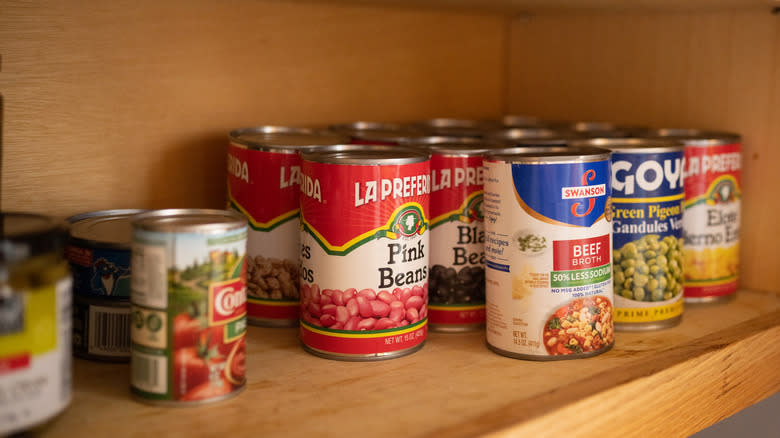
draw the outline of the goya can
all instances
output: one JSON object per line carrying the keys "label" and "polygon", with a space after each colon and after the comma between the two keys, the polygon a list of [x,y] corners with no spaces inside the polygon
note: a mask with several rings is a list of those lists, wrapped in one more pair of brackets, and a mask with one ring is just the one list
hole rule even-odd
{"label": "goya can", "polygon": [[521,359],[550,360],[587,357],[599,354],[611,348],[614,340],[610,208],[610,151],[598,148],[545,147],[541,148],[514,148],[488,153],[485,158],[484,198],[486,273],[486,326],[488,347],[496,353]]}
{"label": "goya can", "polygon": [[62,257],[66,232],[51,218],[34,214],[2,212],[0,216],[0,437],[30,430],[52,419],[69,405],[72,395],[71,360],[71,278],[66,261]]}
{"label": "goya can", "polygon": [[125,362],[130,360],[130,286],[131,270],[130,266],[132,234],[131,218],[145,210],[107,210],[81,214],[68,218],[70,237],[65,253],[73,274],[73,353],[77,356],[90,359]]}
{"label": "goya can", "polygon": [[582,144],[612,149],[612,179],[613,273],[615,297],[615,325],[617,330],[651,330],[674,326],[680,322],[683,314],[683,215],[684,185],[683,174],[684,160],[682,143],[660,139],[633,138],[629,139],[592,139]]}
{"label": "goya can", "polygon": [[402,356],[421,348],[427,333],[427,311],[429,245],[430,161],[427,152],[395,146],[355,146],[303,153],[301,196],[301,316],[300,337],[305,350],[322,357],[345,360],[376,360]]}
{"label": "goya can", "polygon": [[395,145],[414,140],[424,135],[421,131],[410,126],[392,123],[363,121],[351,122],[353,123],[330,125],[329,130],[341,135],[348,136],[351,144],[366,144]]}
{"label": "goya can", "polygon": [[483,328],[485,321],[485,274],[484,233],[482,208],[484,171],[481,156],[490,149],[473,144],[445,144],[428,145],[427,150],[431,153],[430,260],[429,301],[428,313],[430,329],[434,331],[467,331]]}
{"label": "goya can", "polygon": [[247,248],[247,264],[248,322],[263,326],[297,326],[299,301],[298,279],[299,211],[300,151],[321,146],[344,143],[348,139],[338,134],[302,128],[262,126],[231,131],[228,152],[228,208],[238,211],[249,219],[249,228]]}
{"label": "goya can", "polygon": [[649,133],[656,136],[677,140],[685,143],[685,212],[683,220],[685,246],[683,263],[684,279],[684,299],[688,302],[716,302],[733,298],[737,290],[740,262],[739,234],[741,217],[741,137],[733,133],[701,131],[692,129],[662,129]]}
{"label": "goya can", "polygon": [[132,304],[131,391],[140,400],[160,404],[195,404],[220,400],[233,396],[245,387],[246,279],[245,257],[247,234],[247,220],[236,212],[216,210],[173,209],[152,211],[136,216],[133,220],[131,299]]}

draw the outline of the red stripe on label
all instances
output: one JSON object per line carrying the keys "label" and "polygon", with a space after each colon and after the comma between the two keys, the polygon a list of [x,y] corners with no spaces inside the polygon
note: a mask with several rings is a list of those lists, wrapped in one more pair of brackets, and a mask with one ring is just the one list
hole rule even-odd
{"label": "red stripe on label", "polygon": [[577,270],[590,268],[604,265],[611,262],[609,235],[606,235],[597,237],[585,239],[567,240],[553,241],[553,256],[554,270],[558,271],[567,270]]}
{"label": "red stripe on label", "polygon": [[300,306],[297,302],[289,305],[267,305],[255,303],[250,301],[251,302],[247,302],[247,313],[248,317],[271,319],[290,320],[297,320],[299,317],[299,310]]}
{"label": "red stripe on label", "polygon": [[30,363],[31,355],[28,353],[22,353],[24,354],[8,357],[0,358],[0,375],[17,370],[29,367]]}
{"label": "red stripe on label", "polygon": [[463,310],[455,308],[445,310],[435,309],[428,307],[428,316],[430,324],[438,324],[442,325],[447,324],[459,325],[464,324],[481,324],[486,322],[486,313],[485,308]]}
{"label": "red stripe on label", "polygon": [[407,333],[389,333],[385,336],[377,337],[344,337],[332,336],[312,331],[303,323],[300,327],[300,338],[305,345],[321,351],[334,354],[357,355],[367,355],[400,351],[417,346],[425,340],[427,335],[427,323],[415,330]]}
{"label": "red stripe on label", "polygon": [[698,286],[694,286],[686,285],[684,288],[684,296],[690,298],[695,298],[716,297],[728,295],[737,292],[737,280],[730,282],[716,285]]}

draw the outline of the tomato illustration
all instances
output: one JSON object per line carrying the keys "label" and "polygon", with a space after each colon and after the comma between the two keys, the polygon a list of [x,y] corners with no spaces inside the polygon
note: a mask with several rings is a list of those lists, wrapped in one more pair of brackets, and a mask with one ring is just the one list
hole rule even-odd
{"label": "tomato illustration", "polygon": [[242,384],[245,379],[245,367],[246,357],[245,338],[243,337],[233,344],[224,370],[224,375],[227,381],[237,386]]}
{"label": "tomato illustration", "polygon": [[175,393],[180,396],[186,393],[191,389],[209,380],[209,366],[202,356],[198,354],[198,350],[194,347],[185,347],[176,349],[174,356],[174,385]]}
{"label": "tomato illustration", "polygon": [[199,339],[201,328],[199,320],[191,317],[189,313],[181,313],[174,318],[174,347],[193,347],[197,346]]}
{"label": "tomato illustration", "polygon": [[179,400],[186,401],[192,401],[196,400],[209,399],[226,395],[232,392],[232,386],[228,381],[221,377],[217,381],[211,382],[207,381],[195,387],[182,396]]}

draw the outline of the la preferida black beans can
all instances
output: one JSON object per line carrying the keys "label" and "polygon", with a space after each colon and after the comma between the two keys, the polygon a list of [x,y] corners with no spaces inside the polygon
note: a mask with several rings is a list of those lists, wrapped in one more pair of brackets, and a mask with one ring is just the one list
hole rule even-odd
{"label": "la preferida black beans can", "polygon": [[354,145],[303,153],[301,192],[301,309],[300,338],[305,349],[313,354],[332,359],[366,361],[398,357],[418,350],[426,339],[428,319],[429,246],[430,162],[427,152],[395,146]]}
{"label": "la preferida black beans can", "polygon": [[245,388],[246,282],[246,262],[247,220],[236,212],[219,210],[173,209],[152,211],[135,216],[133,222],[131,301],[132,305],[131,392],[139,400],[156,404],[171,405],[199,404],[221,400],[235,395]]}

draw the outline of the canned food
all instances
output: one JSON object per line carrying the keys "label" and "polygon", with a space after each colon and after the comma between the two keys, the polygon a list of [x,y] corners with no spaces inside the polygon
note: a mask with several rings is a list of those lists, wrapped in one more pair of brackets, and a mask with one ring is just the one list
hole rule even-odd
{"label": "canned food", "polygon": [[550,122],[552,127],[567,129],[587,138],[619,138],[632,137],[647,130],[647,128],[642,126],[618,124],[609,122],[593,121],[567,122],[559,121],[561,122]]}
{"label": "canned food", "polygon": [[487,345],[496,353],[521,359],[550,360],[587,357],[599,354],[611,348],[614,340],[610,210],[610,154],[608,150],[586,147],[545,147],[541,148],[514,148],[488,153],[485,158],[484,204],[485,225]]}
{"label": "canned food", "polygon": [[681,141],[685,144],[685,210],[683,221],[685,248],[683,252],[684,298],[686,302],[716,302],[733,298],[737,290],[740,261],[739,252],[739,237],[741,210],[741,138],[737,134],[721,132],[710,132],[691,129],[662,129],[650,131],[648,135]]}
{"label": "canned food", "polygon": [[5,436],[29,430],[52,419],[70,404],[72,393],[71,362],[71,278],[67,264],[62,256],[65,231],[51,218],[33,214],[2,212],[0,216],[0,435]]}
{"label": "canned food", "polygon": [[537,117],[525,115],[509,114],[492,123],[498,128],[536,128],[545,126],[546,122],[544,120]]}
{"label": "canned food", "polygon": [[679,324],[683,311],[683,206],[684,195],[683,178],[683,144],[675,141],[656,139],[633,138],[629,139],[594,139],[572,144],[602,147],[612,150],[612,180],[613,275],[615,298],[615,326],[617,330],[649,330],[665,328]]}
{"label": "canned food", "polygon": [[582,139],[581,135],[574,132],[562,129],[537,128],[514,128],[492,131],[485,135],[488,138],[502,143],[507,147],[547,146],[567,146],[572,140]]}
{"label": "canned food", "polygon": [[235,395],[245,387],[246,279],[245,257],[247,234],[247,220],[235,212],[216,210],[172,209],[152,211],[133,217],[133,225],[131,301],[132,305],[131,390],[135,397],[145,402],[173,405],[196,404],[221,400]]}
{"label": "canned food", "polygon": [[395,146],[354,146],[340,149],[303,152],[301,195],[301,317],[300,336],[304,348],[313,354],[332,359],[365,361],[398,357],[422,348],[427,332],[428,263],[429,259],[428,214],[430,199],[430,161],[427,152]]}
{"label": "canned food", "polygon": [[495,148],[504,146],[504,144],[500,142],[488,139],[473,137],[443,136],[445,135],[421,136],[421,137],[405,139],[399,143],[404,146],[415,147],[444,144],[453,145],[467,145],[475,147],[491,147]]}
{"label": "canned food", "polygon": [[346,124],[331,125],[329,129],[333,132],[349,137],[351,144],[368,144],[395,145],[414,140],[424,135],[420,130],[416,129],[411,126],[391,123],[360,121]]}
{"label": "canned food", "polygon": [[487,127],[484,122],[478,120],[447,118],[434,118],[415,123],[412,127],[420,130],[429,135],[461,137],[482,137],[484,132]]}
{"label": "canned food", "polygon": [[70,238],[65,252],[73,274],[74,305],[73,310],[73,355],[89,359],[124,362],[130,360],[130,284],[131,270],[130,266],[132,233],[131,217],[145,210],[107,210],[76,215],[66,219],[70,226]]}
{"label": "canned food", "polygon": [[448,332],[474,330],[483,327],[485,322],[485,264],[483,214],[482,210],[484,170],[482,164],[482,156],[490,149],[476,145],[456,143],[430,145],[427,150],[431,152],[431,208],[429,304],[429,325],[431,330]]}
{"label": "canned food", "polygon": [[247,251],[248,281],[247,285],[248,301],[248,319],[250,323],[263,326],[295,326],[298,321],[299,296],[298,281],[299,211],[300,151],[322,146],[339,144],[349,141],[342,135],[302,128],[263,126],[236,130],[230,133],[230,144],[228,150],[228,208],[238,211],[248,218],[250,227],[248,235]]}

